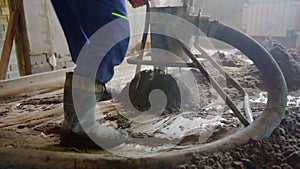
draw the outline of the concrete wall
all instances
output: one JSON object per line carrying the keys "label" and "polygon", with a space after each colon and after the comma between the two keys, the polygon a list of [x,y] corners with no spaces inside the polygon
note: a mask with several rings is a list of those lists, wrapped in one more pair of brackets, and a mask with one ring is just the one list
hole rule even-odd
{"label": "concrete wall", "polygon": [[224,23],[233,27],[238,28],[236,29],[241,29],[242,21],[243,1],[244,0],[206,0],[204,3],[202,10],[203,14],[205,15],[209,15],[213,18],[215,18]]}
{"label": "concrete wall", "polygon": [[[29,44],[30,59],[32,68],[32,74],[36,73],[48,71],[55,69],[59,69],[72,66],[71,59],[69,55],[69,52],[64,35],[52,6],[50,0],[24,0],[24,9],[26,20],[26,24],[28,36]],[[56,64],[57,65],[53,64],[53,60],[56,60]]]}
{"label": "concrete wall", "polygon": [[284,0],[276,1],[264,0],[266,1],[249,0],[249,2],[244,4],[243,28],[246,33],[253,36],[263,36],[284,37],[291,38],[296,34],[295,30],[297,26],[297,22],[298,8],[298,0]]}
{"label": "concrete wall", "polygon": [[26,16],[27,30],[30,43],[30,51],[31,55],[36,55],[40,54],[44,52],[49,52],[54,51],[59,54],[64,55],[68,54],[68,50],[63,33],[60,26],[55,14],[52,6],[49,0],[24,0],[24,8]]}

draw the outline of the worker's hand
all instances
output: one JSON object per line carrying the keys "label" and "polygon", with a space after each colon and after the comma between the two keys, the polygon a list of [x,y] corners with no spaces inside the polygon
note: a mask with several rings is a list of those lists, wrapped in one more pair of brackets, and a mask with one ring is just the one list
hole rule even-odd
{"label": "worker's hand", "polygon": [[134,8],[140,7],[146,5],[146,2],[149,0],[128,0],[129,2],[132,6]]}

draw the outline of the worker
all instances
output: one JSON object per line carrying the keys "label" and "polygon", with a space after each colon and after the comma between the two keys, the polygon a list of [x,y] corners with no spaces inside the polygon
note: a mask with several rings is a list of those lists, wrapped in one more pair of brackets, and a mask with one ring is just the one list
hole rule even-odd
{"label": "worker", "polygon": [[[119,65],[124,59],[128,46],[130,33],[125,0],[51,0],[52,3],[65,35],[71,55],[72,59],[77,65],[73,74],[71,71],[66,74],[66,78],[64,92],[64,120],[61,135],[61,144],[71,146],[100,146],[96,143],[102,142],[101,147],[106,148],[113,147],[123,142],[128,136],[126,131],[119,131],[99,125],[96,121],[94,112],[96,103],[95,98],[99,101],[110,99],[113,91],[106,88],[105,84],[112,79],[114,72],[114,66]],[[89,53],[94,56],[82,56],[80,52],[85,46],[100,45],[99,48],[105,48],[106,42],[111,42],[118,41],[107,52],[103,51],[99,53]],[[115,21],[114,25],[104,37],[96,37],[102,42],[95,44],[90,39],[97,31]],[[143,0],[129,0],[133,7],[138,7],[145,4]],[[121,40],[117,37],[127,37]]]}

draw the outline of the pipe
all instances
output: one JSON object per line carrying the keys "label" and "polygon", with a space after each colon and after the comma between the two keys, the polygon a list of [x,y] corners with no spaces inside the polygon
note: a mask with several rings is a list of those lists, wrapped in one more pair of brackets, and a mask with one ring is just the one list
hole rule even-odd
{"label": "pipe", "polygon": [[261,120],[265,120],[265,124],[261,123],[253,125],[264,129],[258,131],[255,137],[260,138],[264,138],[269,136],[276,127],[278,127],[281,121],[284,116],[285,108],[287,100],[287,87],[285,82],[284,77],[278,65],[273,58],[270,53],[251,37],[231,27],[214,20],[210,20],[207,18],[203,18],[200,27],[208,36],[227,43],[237,48],[248,57],[252,60],[262,74],[264,78],[267,89],[268,95],[268,101],[266,109],[257,121],[258,123]]}

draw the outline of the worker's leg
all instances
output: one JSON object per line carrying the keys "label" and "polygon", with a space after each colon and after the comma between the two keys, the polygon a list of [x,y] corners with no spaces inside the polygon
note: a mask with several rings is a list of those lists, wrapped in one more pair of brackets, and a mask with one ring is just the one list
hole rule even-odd
{"label": "worker's leg", "polygon": [[[80,19],[79,19],[83,29],[88,37],[90,37],[89,43],[86,44],[84,51],[77,59],[77,66],[75,70],[75,74],[97,79],[96,80],[98,84],[104,84],[111,80],[114,74],[114,66],[119,65],[123,60],[127,51],[130,33],[125,4],[125,0],[117,1],[107,1],[91,0],[87,1],[83,0],[77,0],[77,11]],[[112,93],[118,93],[108,87],[108,92],[105,92],[99,96],[99,100],[104,100],[107,98],[111,98]]]}
{"label": "worker's leg", "polygon": [[[88,38],[99,29],[107,23],[100,22],[103,24],[93,23],[101,18],[105,21],[108,22],[111,17],[105,16],[100,12],[94,12],[94,15],[90,14],[91,10],[100,11],[104,11],[99,4],[93,4],[93,0],[85,1],[87,0],[52,0],[53,5],[61,24],[68,42],[73,61],[77,64],[76,74],[68,73],[66,79],[64,94],[64,105],[65,119],[61,137],[62,144],[75,145],[85,143],[89,145],[93,143],[86,134],[95,136],[97,140],[102,140],[109,139],[119,140],[125,137],[125,135],[113,130],[97,125],[94,114],[95,103],[94,92],[98,90],[100,94],[103,91],[96,82],[95,84],[95,77],[91,71],[94,69],[88,66],[93,65],[100,59],[95,52],[92,57],[87,57],[86,64],[82,64],[77,62],[80,60],[79,55],[82,48],[88,41]],[[106,66],[110,68],[123,60],[124,56],[121,55],[118,57],[110,59],[112,64]],[[100,63],[94,67],[95,73],[99,67]],[[112,77],[113,73],[108,73],[108,80]],[[108,142],[115,144],[119,142],[111,140]],[[106,37],[102,37],[105,42]],[[92,5],[98,5],[97,7]],[[107,81],[103,81],[104,84]],[[108,148],[111,145],[107,145]]]}
{"label": "worker's leg", "polygon": [[[85,8],[82,6],[78,8],[80,15],[85,17],[84,21],[82,18],[83,27],[89,37],[92,37],[89,45],[92,47],[87,47],[88,57],[83,56],[83,63],[78,63],[77,68],[78,72],[83,73],[83,75],[91,77],[96,75],[89,71],[92,66],[93,68],[97,67],[96,78],[97,82],[105,84],[113,77],[114,73],[114,66],[119,65],[123,60],[127,51],[129,40],[130,32],[129,27],[129,23],[127,18],[127,14],[125,6],[125,1],[120,0],[116,1],[107,1],[91,0],[86,4]],[[95,50],[90,48],[96,48],[99,47],[99,50]]]}
{"label": "worker's leg", "polygon": [[65,117],[64,122],[61,133],[61,144],[69,146],[83,146],[94,147],[111,148],[122,143],[127,139],[127,135],[126,131],[121,130],[117,131],[111,128],[108,128],[98,124],[95,117],[95,109],[96,101],[94,93],[93,79],[82,76],[74,75],[71,72],[67,73],[64,91],[64,113]]}
{"label": "worker's leg", "polygon": [[[72,58],[77,65],[75,73],[86,77],[95,78],[100,83],[107,83],[113,77],[114,71],[114,67],[122,62],[125,56],[128,46],[130,33],[128,20],[126,19],[127,14],[124,0],[119,1],[79,0],[52,0],[53,5],[64,31],[68,43]],[[85,61],[83,62],[78,62],[78,57],[82,48],[87,43],[88,39],[103,27],[114,21],[114,24],[110,25],[110,31],[105,34],[101,34],[103,37],[98,37],[97,46],[101,46],[102,50],[107,48],[111,49],[108,51],[98,51],[99,53],[93,53],[88,56],[80,55],[80,57],[87,57],[80,59]],[[120,39],[120,37],[128,37],[125,39]],[[115,45],[111,48],[110,44],[114,44]],[[91,71],[95,69],[96,73]],[[93,44],[88,45],[93,46]]]}

